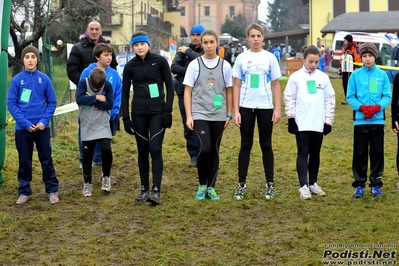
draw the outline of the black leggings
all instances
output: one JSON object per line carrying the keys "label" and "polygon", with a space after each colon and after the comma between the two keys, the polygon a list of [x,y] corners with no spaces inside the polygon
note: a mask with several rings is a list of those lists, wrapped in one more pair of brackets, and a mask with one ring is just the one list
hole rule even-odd
{"label": "black leggings", "polygon": [[[301,188],[305,185],[313,185],[317,180],[319,170],[320,162],[320,152],[322,144],[323,138],[323,133],[319,132],[311,131],[301,131],[296,134],[297,152],[298,152],[296,161],[296,165],[299,182]],[[309,183],[307,178],[309,172]]]}
{"label": "black leggings", "polygon": [[111,168],[113,160],[111,145],[111,139],[95,139],[97,140],[86,141],[82,141],[83,157],[82,163],[84,182],[87,183],[92,183],[92,164],[94,149],[98,141],[101,145],[101,149],[102,167],[103,176],[110,176]]}
{"label": "black leggings", "polygon": [[165,131],[161,124],[161,114],[154,114],[150,115],[137,115],[132,117],[132,121],[134,126],[138,153],[138,162],[141,182],[142,190],[149,190],[149,154],[151,155],[152,163],[153,188],[157,187],[160,191],[163,171],[163,166],[162,147]]}
{"label": "black leggings", "polygon": [[241,146],[238,161],[239,161],[238,165],[239,183],[246,181],[250,159],[251,150],[253,145],[254,130],[256,119],[258,122],[259,142],[261,149],[264,169],[267,182],[273,182],[274,178],[274,156],[272,148],[272,140],[273,120],[272,122],[273,109],[253,109],[240,107],[241,121],[240,134],[241,132]]}
{"label": "black leggings", "polygon": [[197,160],[197,169],[199,180],[200,185],[207,185],[207,187],[214,187],[216,182],[217,174],[219,166],[219,149],[224,128],[225,121],[215,121],[195,120],[194,122],[195,126],[194,130],[197,137],[197,141],[199,145],[199,154]]}

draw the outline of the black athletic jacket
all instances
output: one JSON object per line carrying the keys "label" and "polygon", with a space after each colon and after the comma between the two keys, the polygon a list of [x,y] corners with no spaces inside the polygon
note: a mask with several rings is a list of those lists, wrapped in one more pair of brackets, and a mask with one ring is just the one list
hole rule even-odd
{"label": "black athletic jacket", "polygon": [[185,53],[178,52],[175,56],[171,66],[171,70],[173,74],[177,74],[178,79],[179,83],[179,86],[176,92],[178,94],[184,94],[184,90],[185,86],[183,83],[184,78],[186,71],[187,68],[190,62],[203,54],[203,50],[201,46],[200,46],[196,49],[194,49],[194,45],[190,44],[190,48],[187,49]]}
{"label": "black athletic jacket", "polygon": [[[144,59],[138,56],[131,59],[125,66],[123,71],[122,100],[122,106],[123,120],[130,119],[130,116],[145,114],[154,114],[161,113],[172,110],[174,94],[173,87],[172,78],[169,65],[166,59],[159,55],[148,52]],[[157,84],[159,96],[151,99],[149,85],[151,84]],[[131,83],[133,86],[133,96],[131,104],[131,112],[129,112],[129,100]],[[166,104],[165,101],[165,95],[164,84],[166,87]]]}

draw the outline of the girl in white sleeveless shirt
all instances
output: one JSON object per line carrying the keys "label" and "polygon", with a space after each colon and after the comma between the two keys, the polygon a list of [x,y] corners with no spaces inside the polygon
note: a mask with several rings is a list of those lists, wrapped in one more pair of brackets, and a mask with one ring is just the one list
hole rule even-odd
{"label": "girl in white sleeveless shirt", "polygon": [[191,130],[194,130],[199,144],[199,153],[197,161],[197,168],[199,179],[199,187],[196,196],[196,200],[203,200],[207,196],[212,200],[220,200],[220,198],[214,189],[219,165],[219,149],[223,131],[228,125],[232,117],[232,86],[231,67],[229,63],[215,54],[219,44],[216,32],[209,30],[205,30],[201,36],[201,44],[204,50],[204,55],[191,62],[187,68],[185,77],[183,83],[185,85],[184,102],[187,118],[186,126]]}

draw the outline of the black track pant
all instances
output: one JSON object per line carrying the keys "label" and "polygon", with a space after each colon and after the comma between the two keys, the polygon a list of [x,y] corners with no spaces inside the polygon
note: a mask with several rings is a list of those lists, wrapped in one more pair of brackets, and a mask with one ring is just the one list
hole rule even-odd
{"label": "black track pant", "polygon": [[382,178],[384,167],[384,125],[358,125],[354,127],[354,136],[353,159],[352,167],[355,180],[352,184],[353,187],[362,186],[364,188],[367,180],[368,160],[370,155],[370,173],[369,178],[370,182],[369,187],[378,186],[383,186]]}

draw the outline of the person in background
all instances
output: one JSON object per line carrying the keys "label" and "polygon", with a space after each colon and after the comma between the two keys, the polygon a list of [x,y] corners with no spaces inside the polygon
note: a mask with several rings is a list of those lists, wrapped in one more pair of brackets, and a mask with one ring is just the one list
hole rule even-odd
{"label": "person in background", "polygon": [[[330,44],[326,44],[325,51],[328,56],[330,59],[330,64],[331,64],[332,59],[333,57],[332,52],[330,48]],[[332,65],[329,65],[327,66],[329,67]]]}
{"label": "person in background", "polygon": [[[96,44],[100,43],[104,43],[111,44],[111,39],[102,35],[102,28],[100,23],[96,21],[91,21],[88,25],[86,30],[84,34],[80,36],[80,41],[72,47],[69,57],[67,61],[67,75],[70,80],[77,86],[78,86],[82,72],[87,67],[92,63],[97,62],[93,55],[93,51]],[[101,148],[98,143],[94,151],[93,164],[95,166],[101,166]],[[110,64],[110,67],[116,70],[118,63],[115,56],[114,52],[112,52],[112,59]],[[82,156],[80,156],[80,167],[82,167],[81,160],[82,162]],[[80,133],[78,133],[78,141],[80,144]],[[117,126],[119,128],[119,120],[116,120]]]}
{"label": "person in background", "polygon": [[275,43],[275,47],[272,50],[272,55],[273,53],[276,58],[279,63],[282,57],[282,55],[280,47],[276,44]]}
{"label": "person in background", "polygon": [[8,92],[7,101],[8,110],[16,122],[15,129],[15,142],[19,157],[18,176],[19,187],[18,190],[19,197],[16,201],[16,204],[21,205],[26,203],[32,193],[31,185],[32,177],[32,164],[33,148],[36,147],[42,170],[42,179],[51,204],[55,204],[59,202],[59,198],[58,194],[59,184],[54,167],[51,152],[50,131],[49,124],[54,114],[57,105],[55,93],[50,78],[45,74],[37,70],[39,55],[38,49],[33,46],[26,46],[21,53],[21,57],[25,68],[18,74],[14,76],[11,80]]}
{"label": "person in background", "polygon": [[241,141],[238,159],[238,185],[234,195],[234,199],[241,200],[245,199],[246,187],[246,182],[250,160],[251,151],[254,139],[254,128],[257,120],[259,135],[259,142],[262,153],[262,158],[266,182],[265,191],[265,199],[272,200],[275,196],[274,173],[274,154],[272,148],[272,136],[273,126],[279,122],[281,117],[281,95],[279,79],[281,76],[280,67],[275,56],[262,48],[262,43],[264,39],[264,30],[259,24],[253,23],[247,27],[246,36],[250,49],[237,57],[233,69],[234,85],[233,89],[234,117],[235,124],[240,128]]}
{"label": "person in background", "polygon": [[225,51],[225,55],[224,59],[231,65],[232,65],[232,43],[228,43],[230,44],[225,44],[224,47]]}
{"label": "person in background", "polygon": [[[81,80],[90,76],[91,71],[95,68],[99,68],[105,71],[106,75],[106,79],[111,83],[113,91],[113,107],[110,112],[110,128],[112,136],[116,136],[117,128],[118,115],[120,111],[121,100],[122,94],[122,81],[118,72],[114,69],[109,66],[112,61],[112,55],[113,49],[109,44],[103,43],[99,43],[94,47],[93,54],[94,58],[98,61],[95,63],[91,63],[88,67],[84,69],[81,75]],[[100,141],[96,144],[95,153],[97,148],[100,148],[100,156],[101,154],[101,143]],[[111,177],[111,182],[114,186],[116,183],[115,179]],[[79,143],[80,150],[82,159],[82,152],[83,152],[81,143]],[[101,176],[100,180],[104,181]]]}
{"label": "person in background", "polygon": [[238,43],[237,47],[234,54],[235,59],[236,61],[237,56],[243,52],[241,43]]}
{"label": "person in background", "polygon": [[296,53],[297,53],[294,46],[293,46],[290,52],[290,57],[291,57],[295,58],[296,57]]}
{"label": "person in background", "polygon": [[326,48],[322,47],[320,49],[320,56],[318,66],[317,68],[323,72],[325,73],[327,72],[329,68],[330,60],[328,55],[325,51],[325,49]]}
{"label": "person in background", "polygon": [[79,107],[79,129],[81,136],[83,151],[83,175],[84,183],[82,192],[85,197],[90,197],[93,191],[92,178],[92,166],[93,154],[96,143],[100,142],[101,146],[102,163],[102,184],[101,191],[110,192],[111,188],[111,180],[110,176],[113,159],[111,144],[112,135],[109,120],[110,122],[111,111],[114,105],[114,95],[112,85],[106,78],[106,72],[102,69],[98,67],[91,69],[89,77],[80,80],[76,94],[76,102]]}
{"label": "person in background", "polygon": [[225,49],[223,45],[221,44],[219,44],[218,49],[218,55],[220,58],[224,58],[225,56]]}
{"label": "person in background", "polygon": [[[343,46],[341,52],[342,54],[340,58],[340,65],[338,69],[338,74],[343,77],[342,78],[342,82],[344,91],[344,95],[346,98],[347,94],[347,91],[348,81],[351,74],[356,68],[358,68],[353,65],[354,62],[361,62],[361,59],[359,54],[359,50],[357,46],[357,43],[353,41],[353,36],[349,34],[344,37],[344,41]],[[346,105],[348,101],[344,100],[341,104]]]}
{"label": "person in background", "polygon": [[217,47],[219,43],[216,32],[209,30],[205,30],[201,36],[201,43],[204,50],[204,55],[192,61],[189,65],[184,79],[185,89],[184,100],[187,117],[187,127],[195,132],[200,146],[197,165],[197,169],[199,180],[199,186],[196,195],[196,200],[204,200],[207,195],[212,201],[221,200],[215,189],[219,163],[219,149],[224,129],[227,127],[232,117],[232,87],[231,66],[216,54]]}
{"label": "person in background", "polygon": [[389,78],[385,71],[381,70],[374,64],[377,57],[377,49],[374,43],[366,42],[360,46],[360,54],[363,65],[360,69],[352,73],[349,79],[346,100],[354,111],[353,119],[354,123],[353,154],[352,168],[355,181],[351,184],[355,189],[353,195],[354,198],[359,198],[363,196],[367,179],[368,159],[370,156],[370,173],[369,177],[371,192],[373,196],[377,197],[382,195],[381,187],[383,186],[382,177],[384,169],[384,138],[385,110],[390,103],[392,98]]}
{"label": "person in background", "polygon": [[[162,147],[166,128],[172,127],[172,110],[174,95],[173,83],[169,65],[166,59],[159,55],[150,52],[150,39],[146,32],[137,32],[133,34],[131,41],[136,56],[129,61],[126,65],[123,72],[122,93],[122,110],[124,126],[125,130],[128,134],[135,135],[138,153],[138,162],[140,175],[141,193],[134,199],[140,202],[147,201],[154,205],[160,204],[161,198],[161,185],[163,170],[163,166]],[[152,175],[153,183],[152,188],[150,191],[149,176],[150,167],[149,158],[150,154],[152,161]],[[133,87],[133,95],[131,104],[129,104],[131,84]]]}
{"label": "person in background", "polygon": [[285,112],[288,118],[288,132],[295,135],[297,146],[297,153],[296,166],[300,186],[299,193],[301,199],[310,199],[312,194],[324,196],[325,192],[317,185],[320,162],[320,153],[323,137],[331,132],[334,120],[335,108],[335,93],[330,81],[329,77],[318,69],[318,64],[320,60],[320,53],[317,47],[311,45],[304,50],[303,57],[303,67],[299,70],[290,75],[284,93]]}
{"label": "person in background", "polygon": [[196,167],[199,150],[197,140],[194,131],[189,129],[186,124],[186,115],[184,103],[184,96],[185,86],[183,83],[187,68],[190,62],[203,54],[203,49],[201,45],[201,35],[205,29],[201,24],[196,24],[191,28],[190,33],[191,42],[189,47],[183,46],[179,47],[176,55],[172,63],[171,68],[171,72],[177,76],[174,79],[174,88],[176,92],[178,99],[179,108],[182,119],[184,130],[184,136],[186,140],[186,149],[190,157],[190,161],[188,164],[188,168]]}

